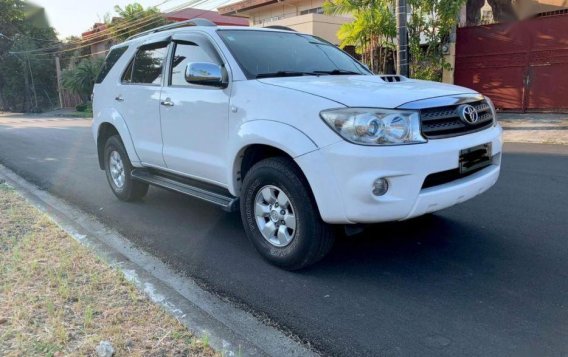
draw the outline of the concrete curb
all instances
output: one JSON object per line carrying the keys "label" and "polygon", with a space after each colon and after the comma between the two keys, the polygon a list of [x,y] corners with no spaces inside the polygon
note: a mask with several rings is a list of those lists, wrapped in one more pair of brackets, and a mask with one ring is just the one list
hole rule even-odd
{"label": "concrete curb", "polygon": [[175,272],[157,258],[135,247],[122,235],[83,212],[26,181],[0,164],[0,182],[4,181],[16,189],[33,205],[48,215],[58,225],[78,241],[92,250],[107,263],[119,270],[154,302],[162,306],[188,328],[192,333],[201,338],[208,338],[210,345],[225,356],[317,356],[317,353],[273,327],[265,324],[249,313],[238,308],[201,288],[191,279]]}

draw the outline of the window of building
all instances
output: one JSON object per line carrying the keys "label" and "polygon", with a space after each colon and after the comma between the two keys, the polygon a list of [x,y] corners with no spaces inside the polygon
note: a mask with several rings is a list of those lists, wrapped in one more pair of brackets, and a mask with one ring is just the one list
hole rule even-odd
{"label": "window of building", "polygon": [[322,7],[316,7],[318,8],[314,8],[300,11],[300,15],[311,14],[311,13],[320,14],[324,14],[324,11]]}

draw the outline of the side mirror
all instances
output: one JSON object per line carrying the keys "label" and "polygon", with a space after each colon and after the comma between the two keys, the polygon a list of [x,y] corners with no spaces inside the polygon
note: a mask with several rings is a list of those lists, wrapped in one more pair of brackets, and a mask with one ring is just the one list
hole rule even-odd
{"label": "side mirror", "polygon": [[225,88],[227,85],[226,73],[224,68],[214,63],[197,62],[195,63],[189,63],[186,68],[185,74],[185,78],[188,83],[193,84]]}

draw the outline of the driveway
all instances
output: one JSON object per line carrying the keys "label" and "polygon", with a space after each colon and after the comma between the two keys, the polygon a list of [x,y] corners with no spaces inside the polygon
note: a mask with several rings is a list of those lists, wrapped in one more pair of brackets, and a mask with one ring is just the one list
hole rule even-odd
{"label": "driveway", "polygon": [[151,188],[144,201],[132,204],[119,202],[107,186],[105,175],[99,170],[88,120],[79,119],[0,117],[0,162],[41,187],[77,206],[117,229],[135,244],[200,282],[205,287],[296,335],[325,354],[350,356],[361,355],[568,355],[568,153],[568,146],[550,145],[506,144],[502,176],[496,187],[479,197],[431,216],[404,222],[376,225],[360,236],[339,240],[329,257],[311,269],[295,273],[280,270],[265,263],[246,240],[238,214],[229,214],[205,203],[157,188]]}

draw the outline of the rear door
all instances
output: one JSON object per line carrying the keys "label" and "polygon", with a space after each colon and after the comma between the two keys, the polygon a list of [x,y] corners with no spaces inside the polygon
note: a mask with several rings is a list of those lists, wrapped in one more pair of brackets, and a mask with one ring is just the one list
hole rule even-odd
{"label": "rear door", "polygon": [[214,183],[226,184],[226,156],[228,132],[228,116],[230,92],[230,85],[226,88],[190,84],[185,81],[185,69],[188,64],[194,62],[205,62],[224,65],[218,52],[210,41],[205,35],[197,34],[186,34],[175,38],[172,43],[171,54],[168,66],[169,70],[168,80],[162,90],[160,111],[162,127],[163,147],[163,156],[168,168],[183,174]]}
{"label": "rear door", "polygon": [[121,78],[122,84],[118,93],[116,93],[115,99],[121,113],[125,118],[137,153],[143,163],[161,167],[165,166],[162,154],[162,141],[160,119],[160,94],[164,76],[163,70],[169,42],[166,39],[143,44],[137,51]]}

